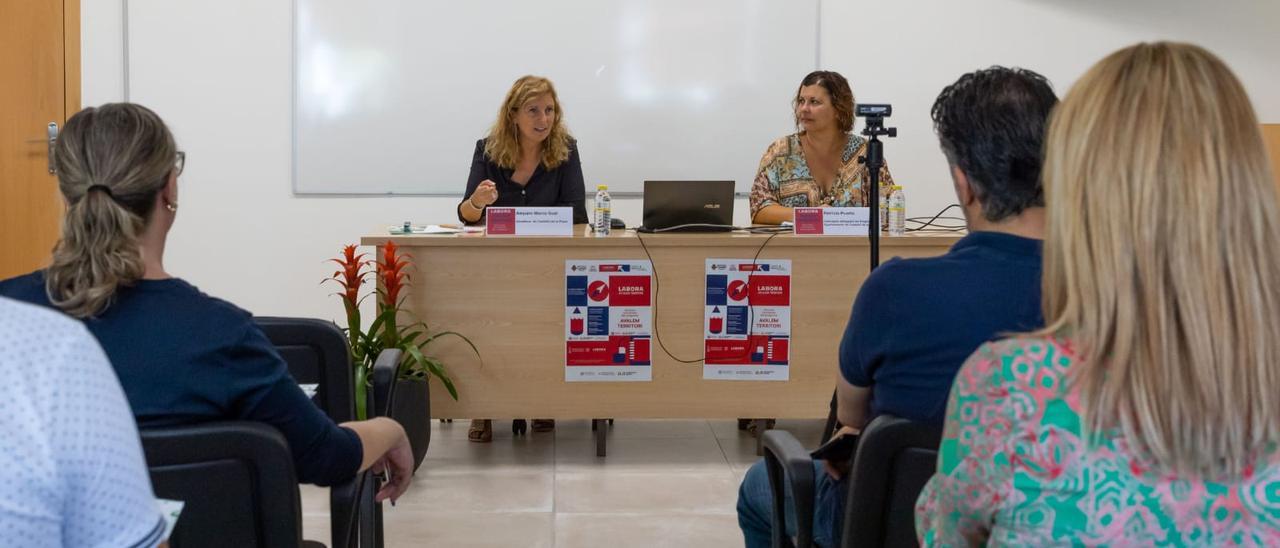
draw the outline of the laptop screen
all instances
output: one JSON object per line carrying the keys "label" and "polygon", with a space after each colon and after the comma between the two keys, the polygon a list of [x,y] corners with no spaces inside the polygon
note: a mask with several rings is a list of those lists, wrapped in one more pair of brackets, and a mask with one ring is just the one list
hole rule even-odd
{"label": "laptop screen", "polygon": [[643,199],[643,227],[649,230],[659,230],[686,225],[709,225],[728,227],[732,225],[735,181],[645,181]]}

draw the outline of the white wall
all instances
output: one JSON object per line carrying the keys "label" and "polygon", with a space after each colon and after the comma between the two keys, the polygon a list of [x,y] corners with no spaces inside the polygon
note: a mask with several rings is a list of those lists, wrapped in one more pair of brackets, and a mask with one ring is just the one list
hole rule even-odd
{"label": "white wall", "polygon": [[[364,234],[406,220],[428,222],[454,219],[454,198],[296,197],[290,190],[291,2],[244,0],[128,0],[133,17],[154,17],[172,26],[171,44],[130,50],[127,86],[125,82],[123,0],[93,0],[82,5],[83,102],[90,105],[127,98],[150,106],[170,123],[189,159],[180,185],[180,215],[169,241],[167,268],[205,290],[257,313],[337,318],[340,307],[317,282],[334,271],[322,261]],[[910,215],[930,214],[953,201],[945,166],[931,132],[928,111],[937,92],[963,72],[993,64],[1022,65],[1048,75],[1061,95],[1081,72],[1108,51],[1141,39],[1173,38],[1203,43],[1225,58],[1245,81],[1263,121],[1280,122],[1280,74],[1266,56],[1280,52],[1280,3],[1237,0],[1201,4],[1194,0],[1075,1],[1001,0],[886,2],[822,0],[821,53],[824,67],[847,75],[861,101],[892,101],[901,136],[885,146],[894,176],[908,188]],[[640,217],[639,199],[618,199],[615,215],[637,225]],[[465,175],[469,158],[460,158],[457,165],[439,167]],[[735,222],[747,222],[746,201],[738,200]]]}
{"label": "white wall", "polygon": [[[760,105],[785,105],[796,89],[793,81],[775,75],[808,73],[815,65],[818,44],[814,36],[819,0],[591,0],[448,2],[381,0],[371,3],[344,0],[296,0],[295,189],[310,194],[452,194],[459,191],[458,171],[428,169],[437,166],[455,166],[474,152],[475,137],[487,129],[515,76],[538,73],[554,80],[567,113],[567,123],[582,146],[582,167],[589,183],[607,183],[612,191],[641,192],[643,180],[737,179],[739,192],[749,190],[763,146],[794,125],[789,108],[759,109]],[[174,30],[160,21],[130,29],[135,41],[152,32],[170,33]],[[475,24],[434,24],[424,33],[424,23],[432,21],[484,21],[481,41]]]}
{"label": "white wall", "polygon": [[886,141],[886,158],[897,182],[903,185],[908,198],[909,216],[932,215],[953,201],[946,163],[932,132],[930,110],[939,91],[964,73],[992,65],[1020,66],[1045,74],[1061,98],[1084,71],[1110,52],[1139,41],[1173,40],[1197,43],[1221,56],[1244,82],[1263,121],[1280,122],[1280,73],[1274,59],[1280,48],[1280,2],[1251,0],[1198,1],[1194,0],[997,0],[879,2],[824,0],[821,10],[828,23],[824,26],[820,48],[822,64],[847,76],[860,102],[892,102],[895,112],[890,122],[900,130],[899,137]]}

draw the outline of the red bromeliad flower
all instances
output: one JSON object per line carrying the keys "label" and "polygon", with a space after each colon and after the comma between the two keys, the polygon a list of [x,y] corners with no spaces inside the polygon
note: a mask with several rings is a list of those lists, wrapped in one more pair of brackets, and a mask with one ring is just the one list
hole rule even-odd
{"label": "red bromeliad flower", "polygon": [[407,257],[398,254],[396,245],[392,242],[387,242],[384,248],[383,256],[377,264],[377,275],[382,284],[385,295],[385,299],[381,306],[388,309],[398,308],[400,292],[409,278],[406,268],[410,263]]}
{"label": "red bromeliad flower", "polygon": [[[375,260],[365,260],[366,254],[357,254],[357,245],[346,245],[341,256],[329,260],[340,265],[342,269],[322,281],[332,281],[342,286],[343,291],[339,293],[347,313],[347,326],[344,330],[348,339],[355,379],[356,413],[361,420],[367,417],[367,389],[369,385],[368,375],[380,355],[387,349],[398,349],[403,351],[399,374],[402,378],[422,379],[437,377],[452,397],[457,400],[457,391],[442,362],[423,353],[433,340],[447,336],[461,338],[479,358],[479,351],[471,341],[461,334],[451,331],[430,332],[426,324],[405,313],[411,321],[403,326],[397,318],[402,292],[410,282],[409,269],[412,263],[409,256],[400,254],[395,242],[387,242],[380,251],[374,254]],[[362,325],[359,307],[362,300],[372,294],[376,294],[378,312],[375,319],[366,327]],[[360,296],[360,290],[371,274],[379,285],[376,291]]]}
{"label": "red bromeliad flower", "polygon": [[372,261],[364,260],[365,254],[356,255],[357,245],[346,245],[341,257],[329,260],[336,263],[343,269],[338,271],[329,279],[335,281],[343,287],[342,297],[348,313],[359,306],[359,291],[366,278],[370,273],[366,268]]}

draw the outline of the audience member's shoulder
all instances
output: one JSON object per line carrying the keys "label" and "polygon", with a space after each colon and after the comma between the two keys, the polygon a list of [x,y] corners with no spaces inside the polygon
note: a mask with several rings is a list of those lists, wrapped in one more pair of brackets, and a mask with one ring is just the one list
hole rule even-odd
{"label": "audience member's shoulder", "polygon": [[1037,384],[1043,384],[1048,379],[1064,378],[1073,360],[1074,355],[1070,343],[1059,338],[1036,335],[1013,335],[1001,339],[985,343],[978,348],[966,363],[965,368],[974,368],[984,373],[975,373],[991,377],[992,384],[1003,384],[1011,387],[1032,388]]}
{"label": "audience member's shoulder", "polygon": [[889,291],[896,287],[911,283],[923,272],[927,272],[929,264],[928,259],[894,257],[876,267],[869,275],[862,285],[863,291],[875,291],[880,292]]}
{"label": "audience member's shoulder", "polygon": [[[38,377],[48,375],[56,376],[66,372],[64,368],[79,366],[50,358],[62,352],[70,346],[84,344],[92,339],[82,323],[55,310],[0,296],[0,363],[41,364],[35,371],[27,372]],[[23,374],[17,376],[27,377],[31,375]]]}
{"label": "audience member's shoulder", "polygon": [[172,278],[167,288],[188,304],[189,312],[196,312],[202,315],[204,321],[220,325],[229,325],[237,323],[251,322],[252,314],[234,304],[220,298],[208,295],[192,284],[179,278]]}
{"label": "audience member's shoulder", "polygon": [[974,258],[964,256],[965,250],[952,250],[940,256],[903,258],[895,257],[880,265],[869,277],[866,283],[921,284],[933,285],[972,281],[974,264],[978,264]]}
{"label": "audience member's shoulder", "polygon": [[47,304],[47,297],[45,292],[43,271],[36,271],[28,274],[0,281],[0,296],[6,297],[28,303],[39,304]]}
{"label": "audience member's shoulder", "polygon": [[21,327],[28,331],[44,331],[54,334],[79,333],[83,331],[82,325],[70,317],[53,310],[6,297],[0,295],[0,324],[5,327],[0,330],[0,334],[9,337],[16,335],[16,328]]}

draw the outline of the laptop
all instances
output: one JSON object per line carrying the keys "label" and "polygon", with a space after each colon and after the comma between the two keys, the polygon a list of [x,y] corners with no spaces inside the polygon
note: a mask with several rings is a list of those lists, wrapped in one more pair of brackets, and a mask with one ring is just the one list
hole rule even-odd
{"label": "laptop", "polygon": [[643,196],[643,224],[638,230],[642,232],[716,232],[732,230],[735,181],[645,181]]}

